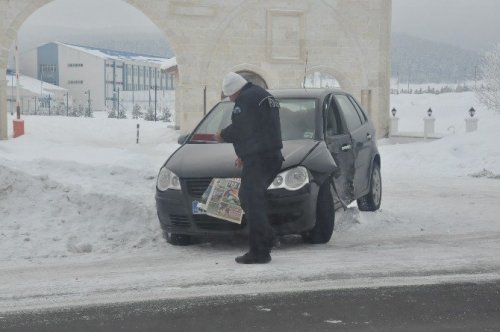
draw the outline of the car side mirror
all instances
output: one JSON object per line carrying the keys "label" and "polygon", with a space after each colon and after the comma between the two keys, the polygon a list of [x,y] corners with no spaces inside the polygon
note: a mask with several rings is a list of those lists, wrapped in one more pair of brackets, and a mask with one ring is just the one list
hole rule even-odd
{"label": "car side mirror", "polygon": [[180,145],[184,144],[189,135],[190,134],[183,134],[178,137],[178,141],[177,141]]}

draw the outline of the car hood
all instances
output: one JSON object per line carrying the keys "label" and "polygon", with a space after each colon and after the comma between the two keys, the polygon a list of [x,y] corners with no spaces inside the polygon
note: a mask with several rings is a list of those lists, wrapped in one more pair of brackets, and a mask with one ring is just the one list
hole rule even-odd
{"label": "car hood", "polygon": [[[232,144],[224,143],[216,144],[208,143],[206,144],[186,144],[180,147],[169,159],[166,163],[167,167],[181,178],[202,177],[239,177],[242,171],[234,166],[236,156]],[[321,142],[310,140],[295,140],[293,141],[284,141],[282,152],[285,160],[281,169],[284,169],[301,164],[304,160]]]}

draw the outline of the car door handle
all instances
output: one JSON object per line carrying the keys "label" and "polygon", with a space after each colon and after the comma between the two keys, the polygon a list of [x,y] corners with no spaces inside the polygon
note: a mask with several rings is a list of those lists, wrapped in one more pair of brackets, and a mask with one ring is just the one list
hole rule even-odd
{"label": "car door handle", "polygon": [[367,133],[367,139],[370,140],[372,139],[372,135],[369,133]]}
{"label": "car door handle", "polygon": [[342,145],[341,150],[343,151],[347,151],[351,149],[352,148],[350,144],[344,144],[346,145]]}

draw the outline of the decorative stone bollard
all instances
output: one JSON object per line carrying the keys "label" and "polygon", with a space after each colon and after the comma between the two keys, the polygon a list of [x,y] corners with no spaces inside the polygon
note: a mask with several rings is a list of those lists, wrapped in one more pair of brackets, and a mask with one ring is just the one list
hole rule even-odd
{"label": "decorative stone bollard", "polygon": [[397,110],[394,107],[391,111],[391,112],[393,116],[391,119],[390,134],[391,136],[397,134],[399,130],[398,127],[399,117],[396,117]]}
{"label": "decorative stone bollard", "polygon": [[466,132],[472,132],[477,130],[478,126],[478,118],[474,118],[475,110],[472,106],[470,110],[469,109],[470,118],[466,118],[465,120],[466,124]]}
{"label": "decorative stone bollard", "polygon": [[435,119],[436,118],[432,117],[432,110],[430,107],[428,111],[427,110],[428,117],[424,118],[424,138],[426,138],[432,135],[434,135],[435,129]]}

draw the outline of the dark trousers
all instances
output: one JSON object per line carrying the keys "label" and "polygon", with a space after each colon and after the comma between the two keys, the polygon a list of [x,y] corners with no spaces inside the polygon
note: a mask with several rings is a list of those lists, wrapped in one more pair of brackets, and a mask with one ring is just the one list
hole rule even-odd
{"label": "dark trousers", "polygon": [[281,151],[275,151],[252,155],[243,158],[243,165],[239,195],[241,205],[246,215],[246,219],[249,230],[249,241],[250,251],[259,254],[266,254],[270,252],[273,245],[275,236],[274,231],[269,222],[268,215],[267,189],[281,168],[283,160]]}

